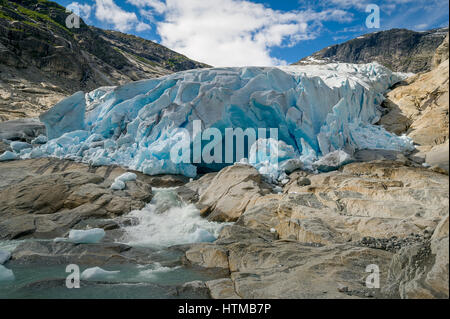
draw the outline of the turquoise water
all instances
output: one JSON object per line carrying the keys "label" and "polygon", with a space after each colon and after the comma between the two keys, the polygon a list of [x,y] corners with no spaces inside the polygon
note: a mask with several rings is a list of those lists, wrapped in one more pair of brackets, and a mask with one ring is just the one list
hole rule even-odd
{"label": "turquoise water", "polygon": [[[148,247],[159,250],[157,262],[145,265],[125,264],[98,266],[107,271],[120,271],[106,279],[94,281],[81,279],[81,288],[66,288],[66,278],[71,273],[66,273],[66,264],[56,265],[46,265],[45,261],[38,264],[29,263],[25,264],[9,261],[4,266],[14,272],[15,281],[0,281],[0,298],[161,298],[199,298],[203,296],[193,293],[189,293],[179,296],[176,292],[176,287],[188,282],[198,280],[205,281],[221,277],[221,275],[182,266],[180,260],[183,253],[166,249],[174,245],[208,241],[214,241],[224,224],[212,223],[200,217],[198,210],[192,205],[187,205],[181,202],[174,194],[172,189],[154,189],[154,200],[141,210],[131,212],[127,215],[139,221],[136,225],[121,227],[125,234],[116,241],[135,247]],[[25,241],[16,240],[14,241],[0,241],[0,249],[7,250],[13,252],[16,247]],[[79,264],[80,275],[85,269],[95,267]],[[37,241],[32,239],[27,241]]]}
{"label": "turquoise water", "polygon": [[[68,273],[64,272],[66,265],[44,266],[23,265],[11,267],[6,266],[14,271],[15,280],[11,282],[0,282],[0,298],[28,298],[32,299],[53,298],[123,298],[131,299],[146,298],[182,298],[186,296],[177,296],[175,287],[186,282],[197,280],[209,280],[215,277],[192,269],[180,267],[174,267],[169,270],[156,272],[149,266],[141,267],[134,265],[121,265],[104,267],[105,270],[120,270],[119,274],[112,279],[105,281],[87,281],[81,280],[80,288],[67,288],[65,283]],[[80,266],[81,272],[88,267]],[[202,297],[193,295],[187,297]]]}

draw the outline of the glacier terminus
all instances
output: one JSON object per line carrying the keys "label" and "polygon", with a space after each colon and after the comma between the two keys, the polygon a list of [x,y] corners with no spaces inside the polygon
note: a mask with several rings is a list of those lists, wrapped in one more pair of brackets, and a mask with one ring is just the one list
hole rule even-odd
{"label": "glacier terminus", "polygon": [[[226,129],[277,129],[277,139],[259,135],[254,145],[244,144],[244,151],[233,153],[233,162],[247,161],[252,147],[264,145],[265,149],[277,148],[276,158],[256,155],[251,163],[263,174],[273,179],[281,179],[286,171],[291,171],[300,167],[312,169],[327,169],[327,159],[331,158],[338,165],[350,161],[355,150],[378,149],[401,151],[413,151],[414,147],[410,139],[387,132],[382,126],[374,125],[381,117],[380,105],[388,88],[405,78],[405,74],[395,73],[375,62],[367,64],[334,63],[319,65],[268,67],[210,68],[185,71],[158,78],[138,81],[115,87],[101,87],[89,93],[79,92],[61,101],[40,117],[47,130],[48,142],[37,147],[18,149],[15,155],[20,158],[54,157],[84,162],[93,165],[119,165],[151,175],[160,174],[180,174],[193,177],[202,172],[221,169],[226,163],[219,161],[210,163],[205,161],[175,162],[170,158],[171,149],[180,144],[191,150],[196,138],[192,135],[194,123],[200,123],[202,130],[213,128],[224,137]],[[200,148],[206,148],[209,140],[202,140]],[[214,144],[225,142],[219,139]]]}

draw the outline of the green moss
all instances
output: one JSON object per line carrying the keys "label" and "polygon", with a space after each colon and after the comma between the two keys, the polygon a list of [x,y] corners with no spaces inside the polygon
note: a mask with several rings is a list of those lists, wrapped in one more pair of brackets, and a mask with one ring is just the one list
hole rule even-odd
{"label": "green moss", "polygon": [[3,12],[0,11],[0,18],[5,19],[12,21],[13,21],[13,18],[7,15]]}
{"label": "green moss", "polygon": [[33,27],[38,27],[40,26],[36,23],[34,23],[30,21],[22,21],[22,23],[29,25]]}
{"label": "green moss", "polygon": [[58,23],[52,19],[48,16],[44,14],[28,9],[17,4],[13,4],[15,5],[17,10],[24,15],[34,20],[43,21],[43,22],[47,22],[59,28],[64,29],[67,33],[72,33],[71,31],[64,26]]}
{"label": "green moss", "polygon": [[130,53],[131,55],[140,61],[146,64],[153,65],[151,66],[156,66],[159,65],[155,62],[149,60],[143,57],[133,54]]}

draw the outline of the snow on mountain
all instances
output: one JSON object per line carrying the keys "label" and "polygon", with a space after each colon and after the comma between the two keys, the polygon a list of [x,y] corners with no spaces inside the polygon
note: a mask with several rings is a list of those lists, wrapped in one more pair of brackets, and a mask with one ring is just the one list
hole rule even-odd
{"label": "snow on mountain", "polygon": [[[77,93],[59,103],[40,118],[46,125],[48,136],[52,138],[45,145],[21,150],[18,154],[21,158],[49,156],[71,159],[97,165],[117,164],[148,174],[182,174],[190,177],[197,175],[197,169],[217,169],[219,165],[204,160],[199,163],[195,162],[195,144],[198,140],[193,131],[196,122],[201,124],[201,129],[212,128],[223,137],[227,128],[257,129],[262,128],[278,128],[277,139],[258,135],[257,146],[263,144],[268,148],[277,148],[277,158],[261,158],[260,154],[251,153],[251,145],[244,145],[244,154],[233,151],[233,161],[237,162],[253,155],[253,164],[262,172],[276,178],[284,168],[291,170],[302,165],[308,167],[327,154],[343,150],[349,154],[358,149],[381,149],[405,151],[414,149],[410,140],[390,133],[379,126],[372,125],[380,119],[379,106],[383,99],[383,93],[393,84],[403,79],[405,75],[394,73],[377,63],[361,64],[332,63],[334,64],[273,67],[215,68],[184,71],[158,78],[138,81],[115,87],[102,87],[84,95]],[[171,158],[171,151],[180,145],[192,151],[189,162],[174,162]],[[209,139],[200,142],[204,151]],[[225,143],[220,138],[214,145]]]}

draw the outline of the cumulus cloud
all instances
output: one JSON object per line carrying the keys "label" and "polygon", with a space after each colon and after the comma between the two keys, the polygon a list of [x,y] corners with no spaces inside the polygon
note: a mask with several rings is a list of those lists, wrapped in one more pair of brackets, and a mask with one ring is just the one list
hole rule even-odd
{"label": "cumulus cloud", "polygon": [[100,21],[108,23],[113,25],[116,30],[123,31],[127,31],[133,28],[138,22],[138,18],[134,12],[128,12],[117,6],[113,0],[95,0],[96,4],[95,17]]}
{"label": "cumulus cloud", "polygon": [[86,21],[88,21],[93,7],[87,4],[81,4],[78,2],[73,2],[68,5],[67,6],[66,8],[74,13]]}
{"label": "cumulus cloud", "polygon": [[[151,29],[151,26],[139,20],[135,12],[129,12],[125,10],[120,7],[112,0],[95,0],[95,17],[100,21],[110,24],[117,30],[124,32],[134,29],[138,32],[146,31]],[[145,0],[133,0],[129,0],[135,2],[134,5],[136,5]],[[151,1],[151,0],[146,0],[144,1]]]}
{"label": "cumulus cloud", "polygon": [[145,30],[150,30],[151,28],[151,26],[143,22],[139,22],[136,26],[136,31],[138,32],[147,31]]}
{"label": "cumulus cloud", "polygon": [[151,8],[156,11],[156,12],[161,14],[162,13],[166,10],[166,6],[164,2],[157,0],[127,0],[127,2],[137,7],[142,8]]}
{"label": "cumulus cloud", "polygon": [[318,12],[310,9],[306,10],[282,11],[274,10],[263,5],[243,0],[211,0],[207,1],[199,0],[168,0],[164,3],[158,0],[128,0],[128,2],[140,8],[150,9],[163,16],[163,20],[157,23],[157,31],[161,38],[161,43],[167,47],[203,62],[216,66],[271,65],[285,64],[286,62],[271,56],[271,48],[275,47],[296,45],[299,41],[315,38],[320,30],[323,21],[350,22],[353,16],[341,9],[325,9]]}

